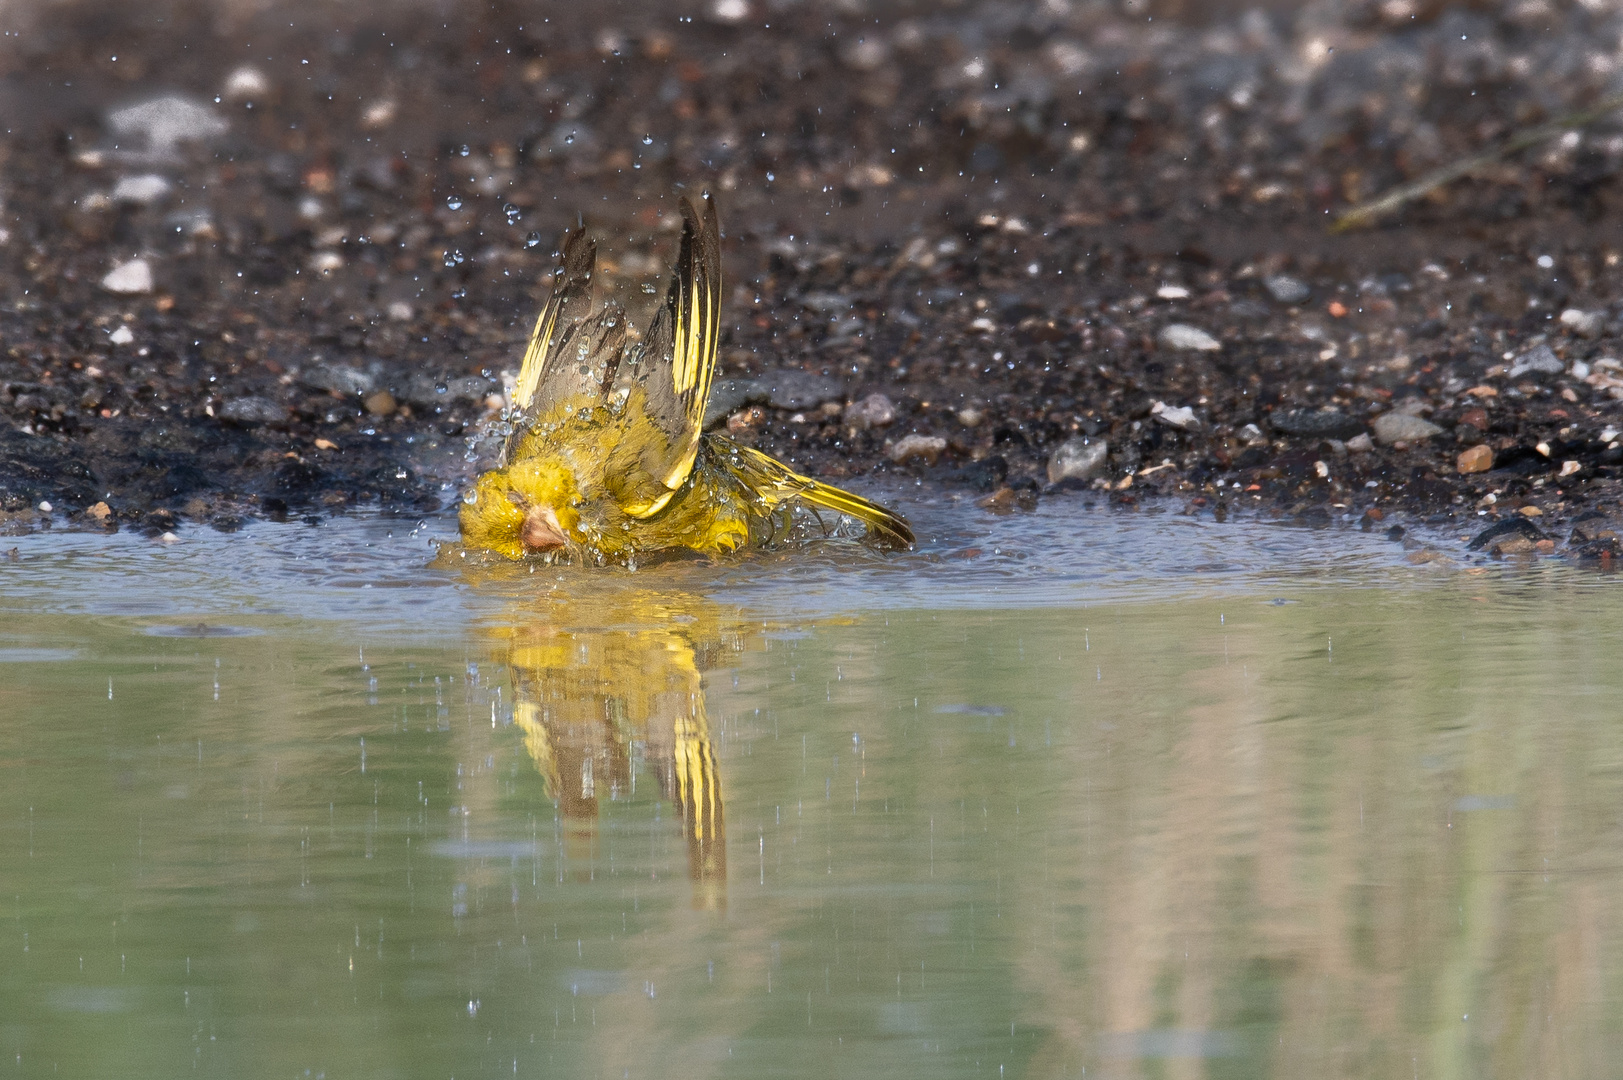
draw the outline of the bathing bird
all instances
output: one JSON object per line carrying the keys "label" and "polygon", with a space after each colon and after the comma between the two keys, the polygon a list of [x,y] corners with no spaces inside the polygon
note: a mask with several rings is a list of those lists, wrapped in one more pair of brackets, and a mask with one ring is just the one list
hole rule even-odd
{"label": "bathing bird", "polygon": [[633,562],[640,554],[685,549],[713,555],[764,544],[780,534],[795,505],[847,515],[865,524],[868,539],[882,546],[908,548],[915,538],[903,517],[864,498],[805,476],[766,454],[703,427],[717,360],[720,331],[721,279],[720,234],[714,200],[706,193],[699,208],[683,197],[684,231],[669,286],[639,342],[620,304],[592,305],[596,244],[578,227],[566,237],[551,294],[529,338],[511,401],[514,419],[497,467],[483,473],[463,496],[459,517],[464,545],[517,560],[539,556],[596,562]]}

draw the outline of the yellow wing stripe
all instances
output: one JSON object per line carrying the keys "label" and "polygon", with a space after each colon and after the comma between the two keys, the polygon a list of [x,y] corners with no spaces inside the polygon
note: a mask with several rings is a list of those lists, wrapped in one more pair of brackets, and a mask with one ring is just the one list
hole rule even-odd
{"label": "yellow wing stripe", "polygon": [[538,316],[523,357],[514,392],[512,404],[519,409],[527,409],[537,389],[555,327],[559,305],[555,294]]}

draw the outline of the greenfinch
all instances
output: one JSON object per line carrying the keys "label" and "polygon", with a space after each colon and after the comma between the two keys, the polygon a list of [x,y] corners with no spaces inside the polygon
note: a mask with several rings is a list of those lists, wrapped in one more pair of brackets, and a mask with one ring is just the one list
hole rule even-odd
{"label": "greenfinch", "polygon": [[714,201],[705,194],[702,213],[684,197],[681,249],[666,295],[640,342],[629,339],[625,310],[612,301],[592,310],[596,246],[579,227],[566,238],[551,297],[537,319],[521,364],[511,404],[515,418],[497,467],[482,474],[463,497],[459,517],[464,545],[517,560],[539,556],[577,561],[632,563],[642,554],[681,549],[714,555],[766,543],[778,534],[795,504],[851,516],[865,524],[869,538],[887,546],[910,548],[915,538],[904,518],[859,496],[805,477],[762,452],[702,428],[718,355],[721,294],[720,236]]}

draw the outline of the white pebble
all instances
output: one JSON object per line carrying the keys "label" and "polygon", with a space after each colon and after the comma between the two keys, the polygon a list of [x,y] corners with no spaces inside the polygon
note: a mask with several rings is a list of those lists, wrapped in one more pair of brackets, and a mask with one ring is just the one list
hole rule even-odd
{"label": "white pebble", "polygon": [[135,176],[122,177],[116,183],[110,196],[113,201],[142,205],[151,205],[168,194],[172,186],[169,180],[158,174],[144,174]]}
{"label": "white pebble", "polygon": [[1191,408],[1187,406],[1169,407],[1163,402],[1157,401],[1151,406],[1150,415],[1161,423],[1184,431],[1199,427],[1199,422]]}
{"label": "white pebble", "polygon": [[1109,445],[1103,440],[1091,440],[1082,436],[1074,436],[1062,443],[1047,463],[1047,473],[1050,483],[1056,483],[1068,479],[1085,479],[1095,474],[1105,463]]}
{"label": "white pebble", "polygon": [[112,344],[119,345],[126,345],[134,342],[134,337],[133,333],[127,325],[121,325],[110,334],[109,340]]}
{"label": "white pebble", "polygon": [[1160,286],[1157,292],[1158,298],[1165,300],[1174,300],[1187,299],[1190,295],[1190,291],[1185,287],[1169,284]]}
{"label": "white pebble", "polygon": [[205,140],[226,133],[229,125],[206,106],[182,95],[166,95],[119,109],[109,114],[108,125],[116,135],[129,138],[144,138],[150,153],[159,156],[171,156],[179,142]]}
{"label": "white pebble", "polygon": [[947,442],[943,437],[910,434],[900,440],[889,448],[888,456],[894,463],[901,463],[915,457],[921,457],[932,463],[942,453],[946,450]]}
{"label": "white pebble", "polygon": [[1164,327],[1159,336],[1161,344],[1171,349],[1202,351],[1217,351],[1222,349],[1221,343],[1207,332],[1199,328],[1185,324],[1174,323]]}
{"label": "white pebble", "polygon": [[396,301],[389,304],[387,310],[388,317],[395,321],[403,322],[411,320],[413,313],[411,305],[403,301]]}
{"label": "white pebble", "polygon": [[38,505],[39,510],[44,513],[50,513],[53,509],[53,505],[48,501],[41,501]]}
{"label": "white pebble", "polygon": [[116,267],[101,279],[101,286],[109,292],[121,294],[139,294],[150,293],[154,286],[151,266],[145,259],[137,258]]}
{"label": "white pebble", "polygon": [[270,83],[266,76],[258,69],[250,65],[243,65],[232,71],[223,85],[222,94],[226,99],[236,101],[263,97],[270,92]]}

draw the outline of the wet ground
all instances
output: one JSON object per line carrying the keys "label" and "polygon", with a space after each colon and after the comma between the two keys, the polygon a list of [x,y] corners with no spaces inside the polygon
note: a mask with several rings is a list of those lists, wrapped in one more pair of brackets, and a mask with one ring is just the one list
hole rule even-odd
{"label": "wet ground", "polygon": [[1418,522],[1500,552],[1564,552],[1611,561],[1623,463],[1619,195],[1623,126],[1609,120],[1518,154],[1364,232],[1331,237],[1325,225],[1340,208],[1602,96],[1617,82],[1623,17],[1605,4],[1334,2],[1253,10],[1073,0],[933,5],[724,1],[686,6],[493,4],[470,7],[62,3],[16,11],[1,46],[0,507],[11,530],[60,525],[169,532],[191,521],[230,530],[255,517],[321,519],[362,505],[417,517],[452,501],[488,448],[481,440],[545,289],[557,238],[580,219],[605,240],[612,285],[632,301],[660,282],[673,252],[677,192],[709,187],[722,209],[730,290],[715,422],[823,477],[919,478],[1013,514],[1053,498],[1412,530]]}

